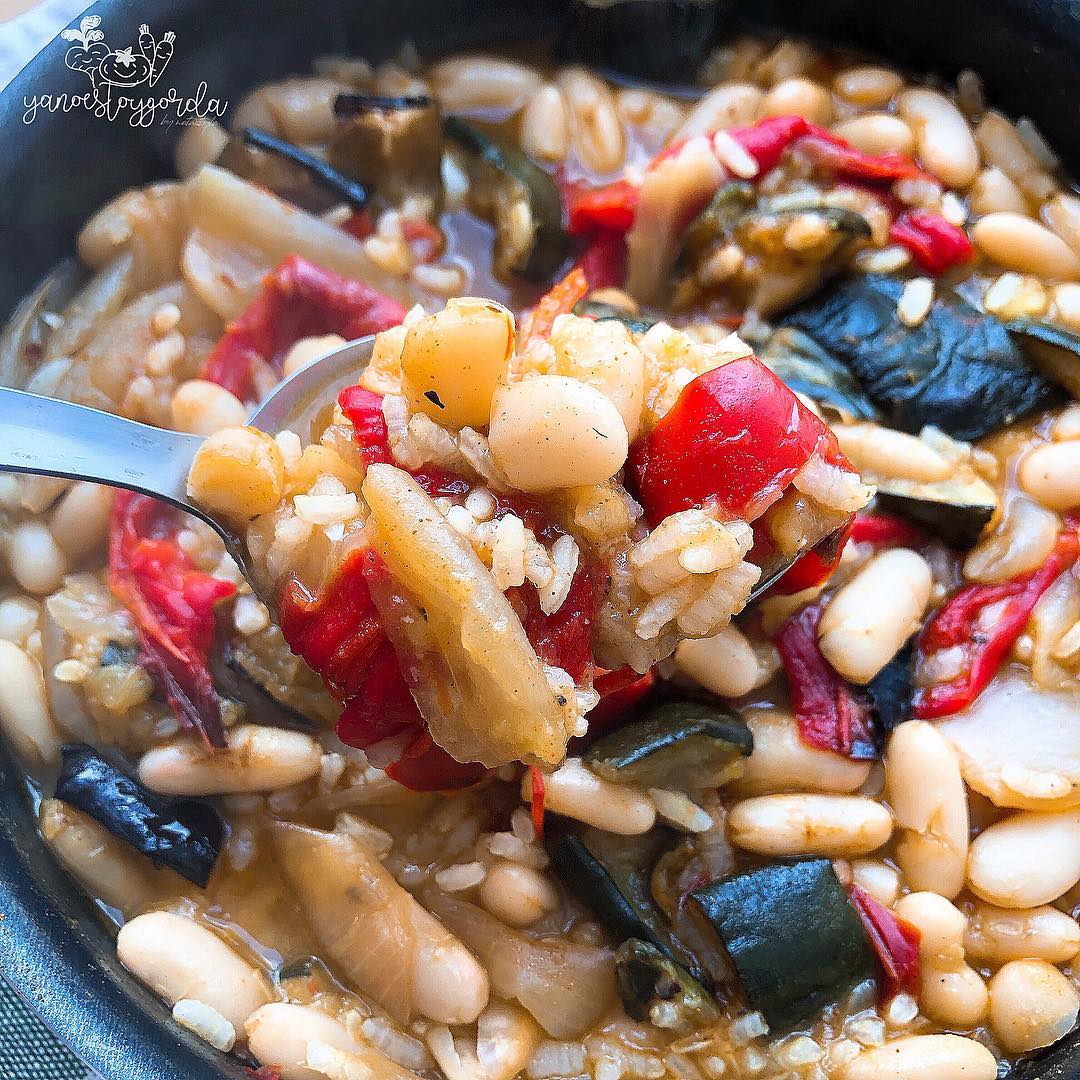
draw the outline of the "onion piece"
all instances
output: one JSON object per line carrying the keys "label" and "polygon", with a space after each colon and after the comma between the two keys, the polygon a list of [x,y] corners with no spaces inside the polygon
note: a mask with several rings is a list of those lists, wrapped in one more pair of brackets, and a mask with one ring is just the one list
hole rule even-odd
{"label": "onion piece", "polygon": [[184,278],[199,297],[225,321],[236,319],[257,295],[263,277],[270,269],[269,259],[256,248],[238,241],[225,240],[204,229],[196,228],[190,232],[182,252],[181,268]]}
{"label": "onion piece", "polygon": [[61,313],[61,321],[50,337],[44,359],[50,361],[60,357],[73,357],[90,339],[100,323],[118,312],[131,290],[133,274],[134,256],[129,252],[123,252],[97,274],[70,300]]}
{"label": "onion piece", "polygon": [[553,1038],[571,1038],[584,1034],[611,1008],[615,1000],[614,955],[611,949],[579,944],[565,939],[534,939],[511,929],[476,906],[444,894],[429,897],[428,907],[469,946],[489,972],[493,989],[499,996],[519,1002]]}
{"label": "onion piece", "polygon": [[395,585],[406,593],[406,603],[372,590],[387,632],[404,661],[405,673],[435,742],[460,761],[496,767],[518,760],[553,765],[561,761],[577,721],[572,694],[554,691],[514,609],[465,539],[453,529],[421,487],[406,472],[383,463],[369,467],[362,491],[371,512],[369,527],[372,546],[385,564]]}

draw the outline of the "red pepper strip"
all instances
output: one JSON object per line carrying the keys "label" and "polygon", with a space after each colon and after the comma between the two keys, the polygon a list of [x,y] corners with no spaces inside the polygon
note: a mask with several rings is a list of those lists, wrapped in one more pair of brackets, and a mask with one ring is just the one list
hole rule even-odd
{"label": "red pepper strip", "polygon": [[417,262],[430,263],[440,256],[445,248],[446,240],[444,234],[435,226],[425,218],[407,218],[402,221],[403,236]]}
{"label": "red pepper strip", "polygon": [[602,187],[582,190],[578,185],[562,183],[563,195],[567,206],[568,230],[572,235],[584,235],[601,231],[613,231],[623,233],[629,230],[633,223],[640,188],[626,180],[620,180]]}
{"label": "red pepper strip", "polygon": [[581,267],[575,266],[567,275],[553,286],[541,299],[524,321],[522,340],[527,340],[538,337],[547,339],[555,320],[558,315],[571,312],[575,304],[589,292],[589,282]]}
{"label": "red pepper strip", "polygon": [[339,394],[338,403],[343,412],[354,426],[354,436],[366,465],[391,462],[391,457],[388,444],[388,432],[383,412],[383,396],[356,385],[344,388]]}
{"label": "red pepper strip", "polygon": [[933,177],[918,166],[909,158],[896,153],[887,153],[875,155],[863,153],[839,137],[815,125],[808,125],[808,132],[797,139],[797,150],[807,156],[815,166],[833,173],[840,178],[873,183],[889,183],[901,179],[922,179],[936,182]]}
{"label": "red pepper strip", "polygon": [[856,760],[874,759],[877,755],[866,705],[826,661],[818,646],[817,631],[822,609],[821,604],[812,604],[791,615],[782,625],[775,639],[787,677],[792,707],[797,720],[802,741],[809,746],[838,753]]}
{"label": "red pepper strip", "polygon": [[[957,645],[965,651],[964,671],[953,680],[916,691],[912,714],[919,719],[934,719],[953,714],[969,706],[990,683],[1024,629],[1039,599],[1080,554],[1080,540],[1070,517],[1053,550],[1040,568],[1032,573],[998,585],[972,585],[961,589],[934,615],[921,636],[919,646],[922,656]],[[977,628],[978,618],[985,609],[1003,600],[1008,601],[994,625],[986,631]]]}
{"label": "red pepper strip", "polygon": [[865,514],[859,513],[855,518],[851,526],[849,538],[853,543],[868,543],[877,548],[896,546],[918,547],[926,542],[926,536],[920,529],[899,518],[884,514]]}
{"label": "red pepper strip", "polygon": [[769,118],[749,127],[731,129],[728,133],[757,161],[760,176],[775,168],[784,152],[795,140],[811,131],[812,127],[804,117],[793,115],[787,115]]}
{"label": "red pepper strip", "polygon": [[406,313],[401,304],[367,284],[345,278],[293,254],[265,277],[259,294],[238,319],[228,325],[225,332],[208,357],[201,377],[225,387],[242,400],[250,400],[256,393],[253,376],[257,362],[279,365],[289,347],[306,336],[336,333],[349,340],[369,335],[399,324]]}
{"label": "red pepper strip", "polygon": [[877,954],[884,973],[882,997],[886,1002],[901,991],[917,992],[920,972],[919,949],[921,934],[916,927],[898,917],[859,886],[852,885],[849,890],[850,899],[863,922],[864,927]]}
{"label": "red pepper strip", "polygon": [[531,789],[531,813],[533,826],[537,837],[543,838],[544,832],[544,808],[546,789],[543,775],[538,767],[534,765],[529,766]]}
{"label": "red pepper strip", "polygon": [[754,356],[735,360],[697,377],[684,388],[674,406],[646,436],[631,447],[628,464],[650,524],[654,527],[668,515],[696,506],[714,505],[732,518],[755,519],[780,497],[788,484],[816,450],[834,447],[835,441],[822,421],[801,403],[795,394]]}
{"label": "red pepper strip", "polygon": [[593,234],[576,265],[584,274],[591,290],[613,287],[621,287],[626,279],[627,246],[624,233],[607,230]]}
{"label": "red pepper strip", "polygon": [[341,225],[342,230],[363,241],[375,233],[375,227],[369,210],[354,211]]}
{"label": "red pepper strip", "polygon": [[248,1073],[253,1080],[281,1080],[281,1073],[276,1069],[269,1066],[262,1066],[256,1070],[246,1067],[244,1071]]}
{"label": "red pepper strip", "polygon": [[[845,544],[851,533],[852,524],[850,521],[843,529],[839,537],[828,545],[825,551],[810,550],[801,556],[768,591],[768,595],[789,595],[819,586],[829,579],[839,564]],[[823,540],[821,547],[826,547]]]}
{"label": "red pepper strip", "polygon": [[974,258],[975,253],[973,245],[963,229],[949,222],[940,215],[924,209],[910,209],[905,211],[891,224],[889,236],[892,242],[906,247],[920,266],[934,275],[939,275],[955,265],[968,262]]}
{"label": "red pepper strip", "polygon": [[109,583],[112,591],[131,612],[139,628],[144,664],[163,688],[170,706],[183,726],[198,732],[208,747],[225,747],[220,701],[209,672],[208,655],[214,641],[216,603],[235,595],[235,584],[195,570],[174,538],[180,527],[174,511],[147,496],[121,491],[115,497],[111,523],[109,553]]}

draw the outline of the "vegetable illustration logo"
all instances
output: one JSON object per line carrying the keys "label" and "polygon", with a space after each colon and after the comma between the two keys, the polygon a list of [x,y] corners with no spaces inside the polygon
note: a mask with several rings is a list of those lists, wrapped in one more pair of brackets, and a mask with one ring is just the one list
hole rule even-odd
{"label": "vegetable illustration logo", "polygon": [[86,73],[95,92],[101,84],[119,88],[130,88],[144,84],[154,87],[172,57],[176,35],[171,31],[165,32],[160,42],[155,40],[147,24],[140,25],[137,45],[121,49],[111,50],[104,40],[104,33],[100,28],[100,15],[83,17],[78,28],[64,30],[60,37],[73,43],[65,55],[65,63],[69,68]]}

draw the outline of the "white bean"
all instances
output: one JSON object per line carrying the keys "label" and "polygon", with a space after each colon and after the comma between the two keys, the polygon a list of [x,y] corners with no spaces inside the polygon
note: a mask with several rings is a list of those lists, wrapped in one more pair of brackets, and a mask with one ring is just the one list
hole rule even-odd
{"label": "white bean", "polygon": [[490,913],[508,925],[516,928],[529,926],[559,906],[559,894],[548,876],[529,866],[500,859],[490,867],[479,889],[479,901]]}
{"label": "white bean", "polygon": [[[569,758],[557,770],[544,776],[545,805],[547,809],[619,835],[637,835],[648,831],[655,823],[656,809],[646,795],[633,787],[604,780],[586,768],[578,758]],[[531,803],[532,788],[527,775],[522,783],[522,798]]]}
{"label": "white bean", "polygon": [[555,375],[540,375],[498,390],[493,403],[489,440],[493,456],[513,487],[532,492],[600,483],[612,477],[625,463],[629,443],[626,425],[615,404],[603,393],[579,380]]}
{"label": "white bean", "polygon": [[893,478],[932,482],[948,478],[954,472],[951,463],[920,438],[871,423],[859,423],[835,427],[835,433],[842,449],[858,471],[869,474],[874,478]]}
{"label": "white bean", "polygon": [[41,607],[36,601],[26,596],[17,595],[8,597],[0,602],[0,638],[23,647],[32,633],[39,628],[41,617]]}
{"label": "white bean", "polygon": [[866,781],[870,772],[870,763],[808,746],[800,737],[797,723],[791,715],[777,711],[753,711],[746,716],[746,722],[754,737],[753,753],[746,759],[744,774],[733,784],[733,789],[744,795],[771,793],[794,789],[846,794],[858,790]]}
{"label": "white bean", "polygon": [[867,154],[897,153],[907,156],[912,154],[914,146],[914,136],[910,127],[900,118],[887,113],[870,113],[852,117],[833,126],[833,133]]}
{"label": "white bean", "polygon": [[228,133],[216,121],[196,120],[183,126],[174,150],[174,158],[177,175],[186,180],[205,164],[211,164],[217,160],[228,143]]}
{"label": "white bean", "polygon": [[896,847],[896,858],[909,884],[916,890],[929,889],[951,899],[959,893],[964,884],[969,828],[967,798],[957,758],[949,744],[934,726],[924,721],[911,721],[898,726],[889,741],[885,760],[887,794],[902,835]]}
{"label": "white bean", "polygon": [[0,638],[0,728],[12,744],[18,756],[26,763],[34,766],[52,763],[57,760],[60,739],[49,708],[42,673],[37,661],[13,643]]}
{"label": "white bean", "polygon": [[971,238],[983,254],[1006,268],[1050,279],[1073,281],[1080,278],[1080,257],[1059,236],[1033,219],[1014,212],[1003,211],[986,215],[977,221],[971,231]]}
{"label": "white bean", "polygon": [[514,113],[521,108],[540,84],[540,77],[534,69],[516,62],[486,55],[457,56],[437,64],[431,71],[432,83],[445,111],[449,113],[465,113],[493,109]]}
{"label": "white bean", "polygon": [[929,601],[934,577],[927,562],[914,551],[899,548],[877,554],[830,599],[821,619],[818,632],[821,651],[836,671],[849,680],[859,684],[866,684],[890,661],[919,626]]}
{"label": "white bean", "polygon": [[787,115],[799,115],[818,125],[826,125],[831,121],[833,112],[832,98],[828,91],[812,80],[800,77],[784,79],[769,90],[761,104],[761,116],[768,117]]}
{"label": "white bean", "polygon": [[184,737],[146,752],[139,763],[139,779],[152,790],[164,794],[197,796],[204,795],[272,791],[305,781],[318,773],[321,761],[321,749],[314,739],[304,733],[244,723],[227,732],[227,747],[210,752],[195,738]]}
{"label": "white bean", "polygon": [[1059,194],[1042,206],[1042,215],[1047,225],[1080,256],[1080,199],[1073,195]]}
{"label": "white bean", "polygon": [[932,892],[913,892],[902,898],[895,906],[896,915],[919,929],[920,990],[919,997],[921,1011],[944,1026],[965,1029],[973,1028],[985,1017],[989,1003],[989,994],[981,977],[966,963],[963,942],[966,925],[966,918],[949,900]]}
{"label": "white bean", "polygon": [[837,94],[852,103],[865,108],[876,108],[887,104],[902,87],[905,80],[896,72],[885,68],[873,66],[859,66],[840,72],[834,79],[833,88]]}
{"label": "white bean", "polygon": [[971,845],[967,870],[969,887],[978,897],[998,906],[1011,909],[1036,907],[1056,900],[1080,882],[1080,810],[1052,813],[1022,811],[991,825],[979,835]]}
{"label": "white bean", "polygon": [[168,911],[154,911],[136,917],[121,928],[116,944],[118,959],[137,977],[172,1005],[183,999],[198,1000],[215,1009],[240,1032],[249,1016],[274,997],[265,977],[211,931],[187,917]]}
{"label": "white bean", "polygon": [[1044,444],[1036,447],[1022,457],[1018,471],[1019,484],[1035,501],[1052,510],[1064,511],[1080,505],[1080,441],[1063,441]]}
{"label": "white bean", "polygon": [[731,843],[745,850],[773,856],[807,855],[846,856],[866,854],[882,846],[892,833],[893,820],[888,810],[874,800],[864,797],[809,794],[777,794],[753,797],[736,804],[728,814],[727,827]]}
{"label": "white bean", "polygon": [[838,1080],[997,1080],[998,1062],[986,1047],[972,1039],[950,1034],[908,1036],[865,1051],[839,1069]]}
{"label": "white bean", "polygon": [[1058,968],[1041,960],[1030,959],[1012,961],[1000,969],[991,980],[990,1024],[995,1035],[1006,1050],[1012,1053],[1024,1053],[1050,1045],[1073,1029],[1080,1011],[1080,992]]}
{"label": "white bean", "polygon": [[86,482],[78,482],[67,491],[51,514],[49,525],[52,536],[72,561],[77,562],[103,549],[108,536],[113,500],[113,490],[108,487]]}
{"label": "white bean", "polygon": [[762,91],[750,83],[725,83],[717,87],[704,96],[692,109],[673,137],[674,142],[696,135],[709,133],[719,130],[751,123],[758,117],[763,99]]}
{"label": "white bean", "polygon": [[970,204],[972,212],[977,218],[997,212],[1012,212],[1024,215],[1028,213],[1027,202],[1023,194],[1010,177],[1000,169],[993,167],[981,171],[970,190]]}
{"label": "white bean", "polygon": [[886,907],[892,907],[898,897],[900,883],[898,871],[886,863],[875,859],[856,859],[851,864],[853,883],[861,888]]}
{"label": "white bean", "polygon": [[583,67],[572,67],[563,70],[558,77],[557,82],[569,107],[572,119],[574,149],[584,165],[593,172],[603,174],[614,172],[622,166],[626,151],[626,135],[611,92],[604,82]]}
{"label": "white bean", "polygon": [[569,153],[570,139],[570,118],[564,98],[558,87],[547,83],[538,89],[528,101],[521,118],[521,145],[531,157],[539,160],[559,163],[564,161]]}
{"label": "white bean", "polygon": [[291,346],[285,356],[282,366],[283,376],[289,376],[329,352],[338,348],[346,343],[344,338],[338,334],[329,334],[304,337]]}
{"label": "white bean", "polygon": [[58,589],[68,568],[67,559],[47,526],[39,521],[27,520],[14,527],[7,540],[7,556],[12,575],[22,588],[35,595],[46,595]]}
{"label": "white bean", "polygon": [[917,88],[905,90],[896,101],[899,114],[914,130],[916,146],[921,161],[931,173],[949,187],[965,188],[973,181],[979,170],[979,154],[973,134],[964,116],[954,104],[942,94],[928,89]]}
{"label": "white bean", "polygon": [[260,1007],[248,1017],[245,1027],[249,1048],[261,1063],[278,1071],[282,1080],[325,1080],[325,1074],[306,1067],[308,1043],[316,1042],[347,1052],[359,1049],[359,1044],[350,1034],[345,1024],[315,1007],[283,1002],[271,1002]]}
{"label": "white bean", "polygon": [[1054,287],[1052,291],[1054,303],[1054,320],[1074,331],[1080,331],[1080,285],[1072,284],[1062,284]]}
{"label": "white bean", "polygon": [[1080,952],[1080,926],[1075,918],[1051,906],[1020,910],[1006,910],[982,903],[977,903],[970,918],[965,937],[965,951],[978,962],[997,966],[1014,960],[1037,959],[1056,964],[1068,962]]}
{"label": "white bean", "polygon": [[756,653],[748,639],[736,625],[730,623],[717,634],[709,638],[683,640],[675,651],[675,662],[679,669],[708,690],[722,697],[735,698],[747,694],[757,686],[761,672]]}

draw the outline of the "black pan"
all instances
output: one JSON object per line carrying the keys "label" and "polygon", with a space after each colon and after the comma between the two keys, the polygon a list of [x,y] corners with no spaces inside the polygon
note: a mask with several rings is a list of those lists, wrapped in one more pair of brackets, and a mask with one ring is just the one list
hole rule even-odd
{"label": "black pan", "polygon": [[[16,767],[0,745],[0,968],[65,1042],[108,1080],[251,1080],[243,1066],[175,1028],[163,1003],[119,968],[110,930],[38,841]],[[314,56],[347,52],[382,60],[410,38],[425,56],[482,41],[551,33],[560,23],[562,0],[355,0],[351,3],[262,0],[257,4],[228,0],[105,0],[93,6],[110,43],[136,42],[139,24],[149,20],[156,36],[173,29],[177,46],[165,81],[190,94],[205,79],[211,94],[237,102],[249,87],[287,73],[306,73]],[[947,78],[968,66],[984,75],[989,100],[1011,113],[1029,115],[1080,176],[1080,0],[813,0],[760,0],[733,6],[725,28],[744,15],[759,25],[844,43]],[[69,42],[53,41],[0,97],[0,315],[9,312],[30,286],[70,253],[77,228],[95,209],[125,187],[172,174],[170,146],[177,128],[139,127],[80,114],[39,113],[26,124],[27,105],[38,95],[84,94],[86,76],[63,65]],[[1080,1075],[1080,1040],[1074,1038],[1013,1071],[1018,1080],[1076,1080]]]}

